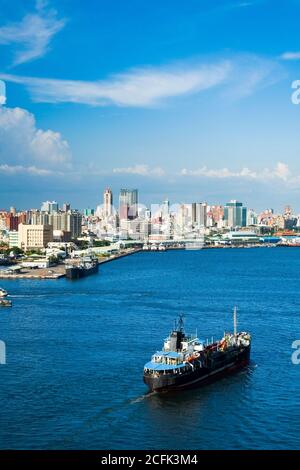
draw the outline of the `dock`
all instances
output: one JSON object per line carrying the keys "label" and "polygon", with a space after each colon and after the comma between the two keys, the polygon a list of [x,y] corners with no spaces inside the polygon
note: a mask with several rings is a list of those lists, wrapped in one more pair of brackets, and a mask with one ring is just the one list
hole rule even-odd
{"label": "dock", "polygon": [[[7,268],[0,271],[0,279],[11,280],[18,280],[22,279],[35,280],[56,280],[65,277],[65,264],[60,264],[47,268],[32,268],[34,269],[19,267],[19,270]],[[104,258],[99,260],[99,265],[119,259],[133,254],[137,252],[141,251],[141,249],[129,249],[127,250]]]}

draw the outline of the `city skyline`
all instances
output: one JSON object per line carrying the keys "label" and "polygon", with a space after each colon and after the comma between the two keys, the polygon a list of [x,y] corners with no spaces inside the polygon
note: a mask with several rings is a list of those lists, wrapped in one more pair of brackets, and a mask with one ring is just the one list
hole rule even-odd
{"label": "city skyline", "polygon": [[[224,207],[231,203],[246,204],[247,209],[258,213],[262,213],[270,210],[279,214],[284,213],[287,207],[292,207],[289,203],[280,205],[278,211],[275,207],[264,205],[263,200],[260,208],[250,206],[247,201],[241,201],[232,197],[227,200],[223,200],[219,202],[205,198],[203,200],[186,198],[179,201],[172,200],[166,193],[164,198],[148,202],[139,195],[142,193],[139,188],[127,187],[119,188],[115,191],[107,185],[101,189],[103,193],[99,192],[90,205],[84,206],[78,206],[72,201],[65,198],[59,199],[51,197],[43,201],[39,198],[33,205],[22,205],[18,206],[13,200],[10,200],[7,205],[0,205],[0,211],[12,211],[22,212],[30,210],[52,212],[50,208],[45,209],[45,205],[49,206],[53,205],[58,208],[53,211],[62,211],[66,212],[71,209],[83,213],[90,210],[95,211],[100,208],[106,216],[122,212],[120,199],[123,192],[137,192],[136,202],[129,203],[126,212],[127,214],[130,206],[152,210],[151,207],[163,207],[167,201],[169,208],[176,208],[182,205],[204,204],[210,207]],[[300,214],[300,210],[295,209],[293,205],[293,214]]]}
{"label": "city skyline", "polygon": [[[290,0],[282,7],[281,2],[264,0],[245,2],[226,0],[214,3],[190,1],[186,6],[176,0],[157,4],[155,9],[134,0],[129,5],[117,0],[109,3],[90,0],[90,9],[80,2],[30,0],[25,3],[19,0],[12,5],[4,0],[0,3],[6,21],[0,22],[0,78],[6,83],[6,100],[0,97],[0,205],[8,207],[13,199],[16,205],[32,206],[37,199],[71,200],[80,208],[92,206],[99,185],[109,185],[115,193],[122,186],[143,188],[144,204],[169,198],[173,200],[211,200],[219,205],[232,198],[247,201],[247,206],[256,208],[273,207],[277,211],[289,203],[299,212],[300,174],[298,132],[300,121],[300,107],[292,103],[292,83],[300,77],[299,64],[298,25],[295,10],[300,1]],[[278,40],[278,30],[283,32]]]}
{"label": "city skyline", "polygon": [[[224,205],[213,205],[206,202],[198,202],[174,204],[167,199],[158,204],[154,204],[148,207],[139,202],[139,194],[138,189],[121,188],[119,192],[118,207],[113,206],[114,196],[111,188],[106,187],[103,192],[103,201],[95,209],[87,208],[82,212],[74,209],[70,203],[65,203],[61,206],[58,202],[53,200],[43,201],[39,209],[19,211],[12,205],[9,210],[0,210],[0,243],[3,250],[15,249],[27,252],[33,249],[51,248],[49,244],[65,245],[70,243],[75,246],[76,241],[95,241],[106,244],[138,241],[144,243],[143,249],[148,249],[148,243],[172,244],[195,243],[218,246],[228,246],[234,243],[282,243],[294,246],[299,244],[300,214],[294,214],[291,206],[286,206],[281,214],[276,214],[273,209],[268,209],[259,214],[245,206],[241,201],[231,200]],[[160,251],[166,248],[160,245]]]}

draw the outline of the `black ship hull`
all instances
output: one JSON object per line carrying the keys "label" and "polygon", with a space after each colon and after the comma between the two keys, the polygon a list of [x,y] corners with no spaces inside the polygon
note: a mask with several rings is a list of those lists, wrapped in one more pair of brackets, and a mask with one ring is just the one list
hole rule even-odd
{"label": "black ship hull", "polygon": [[88,268],[87,268],[76,266],[74,266],[66,268],[66,277],[69,279],[78,279],[94,274],[98,273],[99,269],[99,267],[98,263],[93,266]]}
{"label": "black ship hull", "polygon": [[1,258],[0,261],[0,266],[9,266],[13,264],[13,262],[8,259],[5,259]]}
{"label": "black ship hull", "polygon": [[250,358],[250,346],[242,349],[243,350],[225,353],[221,362],[222,363],[213,363],[205,367],[197,367],[197,364],[194,365],[190,372],[179,374],[163,374],[156,377],[152,375],[144,374],[144,381],[150,390],[151,391],[161,392],[181,390],[187,388],[198,387],[217,380],[225,375],[236,372],[249,364]]}

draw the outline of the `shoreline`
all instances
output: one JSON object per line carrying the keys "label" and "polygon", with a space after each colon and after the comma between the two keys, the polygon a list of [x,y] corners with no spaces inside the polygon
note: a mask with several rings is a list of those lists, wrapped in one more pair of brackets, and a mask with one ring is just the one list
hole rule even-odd
{"label": "shoreline", "polygon": [[[164,250],[144,250],[141,248],[134,248],[124,252],[107,257],[98,261],[99,265],[114,261],[140,252],[145,253],[164,253],[167,251],[183,250],[190,251],[223,249],[238,249],[261,248],[299,248],[300,245],[268,245],[254,244],[252,245],[216,246],[204,246],[200,248],[198,247],[194,248],[193,246],[189,247],[178,246],[168,247]],[[39,268],[17,274],[5,274],[6,269],[0,271],[0,280],[19,280],[23,279],[34,280],[57,280],[66,277],[64,263],[50,268]]]}
{"label": "shoreline", "polygon": [[[66,277],[64,264],[60,264],[49,268],[33,269],[32,270],[17,274],[5,274],[5,270],[0,270],[0,280],[17,280],[21,279],[36,280],[55,280],[60,279]],[[141,251],[141,249],[133,249],[125,253],[122,253],[114,255],[98,261],[99,265],[116,260],[120,258],[126,257]]]}

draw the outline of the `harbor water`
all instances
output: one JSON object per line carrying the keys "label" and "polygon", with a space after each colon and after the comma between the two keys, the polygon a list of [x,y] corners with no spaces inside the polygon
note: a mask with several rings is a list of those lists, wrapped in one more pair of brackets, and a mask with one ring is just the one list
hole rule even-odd
{"label": "harbor water", "polygon": [[[300,248],[255,248],[250,249],[225,249],[190,251],[142,252],[100,266],[99,273],[79,280],[1,280],[0,286],[9,291],[13,304],[12,309],[0,309],[0,339],[6,344],[6,365],[0,365],[0,449],[294,449],[300,447],[300,366],[292,363],[292,343],[300,337]],[[235,304],[238,308],[238,329],[250,331],[252,335],[251,365],[241,372],[201,388],[163,395],[148,394],[142,379],[144,365],[155,351],[160,348],[178,313],[184,312],[187,332],[197,332],[200,338],[220,338],[226,330],[232,330],[232,311]]]}

